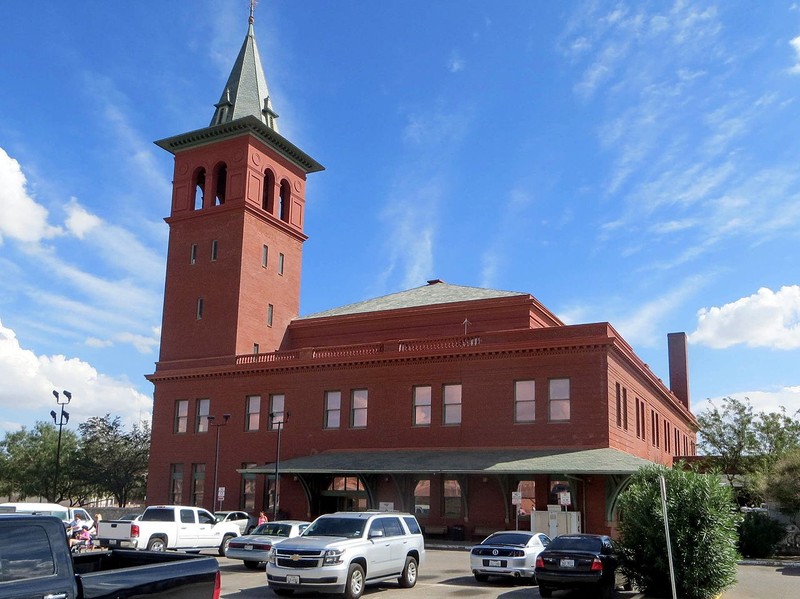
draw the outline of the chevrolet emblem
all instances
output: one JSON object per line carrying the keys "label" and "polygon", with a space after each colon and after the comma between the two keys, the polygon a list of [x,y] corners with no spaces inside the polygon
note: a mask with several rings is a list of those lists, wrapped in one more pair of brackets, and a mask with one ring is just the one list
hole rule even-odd
{"label": "chevrolet emblem", "polygon": [[301,559],[299,554],[293,554],[290,559],[294,562],[298,561]]}

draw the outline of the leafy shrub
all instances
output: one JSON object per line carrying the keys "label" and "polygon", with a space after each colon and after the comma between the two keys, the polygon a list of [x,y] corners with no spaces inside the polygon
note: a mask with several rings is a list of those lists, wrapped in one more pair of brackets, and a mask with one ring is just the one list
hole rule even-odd
{"label": "leafy shrub", "polygon": [[781,522],[762,512],[750,512],[745,514],[739,530],[739,549],[743,556],[758,558],[773,556],[776,546],[786,537],[786,528]]}
{"label": "leafy shrub", "polygon": [[633,476],[627,489],[621,494],[619,502],[621,517],[619,529],[620,537],[621,570],[633,584],[650,596],[671,597],[671,587],[668,556],[663,521],[659,476],[665,476],[667,491],[667,508],[677,592],[679,596],[688,599],[710,599],[735,583],[736,565],[739,558],[737,551],[737,526],[741,518],[739,513],[733,510],[731,488],[720,484],[719,476],[700,474],[692,470],[670,469],[660,466],[650,466],[641,469]]}

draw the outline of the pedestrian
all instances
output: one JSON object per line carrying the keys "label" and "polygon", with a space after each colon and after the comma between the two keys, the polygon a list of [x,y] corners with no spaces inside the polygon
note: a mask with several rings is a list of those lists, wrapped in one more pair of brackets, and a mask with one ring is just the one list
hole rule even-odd
{"label": "pedestrian", "polygon": [[267,516],[266,515],[262,510],[259,514],[258,521],[258,525],[264,524],[268,522],[269,521]]}

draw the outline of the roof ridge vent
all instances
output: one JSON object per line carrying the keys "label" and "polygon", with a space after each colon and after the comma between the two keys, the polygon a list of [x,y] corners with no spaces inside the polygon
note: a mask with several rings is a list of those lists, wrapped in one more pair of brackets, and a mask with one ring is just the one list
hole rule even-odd
{"label": "roof ridge vent", "polygon": [[429,285],[433,285],[445,282],[440,279],[430,279],[432,280],[428,280],[427,283]]}

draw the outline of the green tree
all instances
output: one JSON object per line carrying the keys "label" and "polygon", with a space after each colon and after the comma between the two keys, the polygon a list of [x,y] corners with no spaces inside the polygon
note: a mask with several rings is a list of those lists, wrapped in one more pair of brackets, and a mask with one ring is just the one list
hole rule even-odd
{"label": "green tree", "polygon": [[667,510],[677,590],[679,596],[689,599],[707,599],[716,596],[735,582],[736,566],[739,556],[737,552],[739,513],[731,510],[731,488],[720,483],[718,474],[700,474],[693,470],[685,470],[680,467],[671,469],[661,466],[650,466],[641,469],[633,476],[627,489],[621,494],[619,502],[621,517],[619,529],[620,541],[621,569],[631,582],[650,596],[671,596],[671,584],[660,488],[660,476],[665,477],[667,490]]}
{"label": "green tree", "polygon": [[798,525],[800,518],[800,449],[795,449],[785,454],[775,465],[771,473],[767,478],[770,495],[778,502],[780,511],[789,517]]}
{"label": "green tree", "polygon": [[107,413],[104,417],[93,417],[78,426],[81,436],[80,450],[82,478],[87,488],[92,488],[99,494],[110,493],[120,507],[124,507],[130,500],[143,498],[145,489],[149,455],[150,427],[146,422],[134,426],[129,433],[124,430],[118,417],[113,418]]}
{"label": "green tree", "polygon": [[4,493],[18,495],[21,499],[44,497],[52,501],[59,502],[69,497],[69,489],[72,484],[70,472],[76,456],[78,440],[74,432],[66,428],[62,430],[61,450],[58,458],[59,466],[59,475],[58,488],[55,483],[58,437],[58,431],[55,425],[39,421],[30,430],[25,427],[18,431],[7,433],[0,443],[0,449],[5,457],[2,461],[3,478],[6,482]]}
{"label": "green tree", "polygon": [[756,416],[748,398],[743,401],[730,397],[723,399],[723,406],[721,410],[712,403],[710,408],[698,414],[697,418],[700,428],[699,446],[706,455],[718,456],[720,468],[732,487],[736,476],[747,471],[747,457],[759,454],[758,439],[755,426]]}

